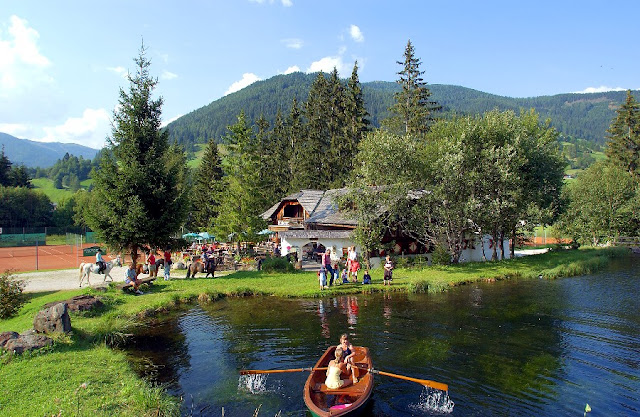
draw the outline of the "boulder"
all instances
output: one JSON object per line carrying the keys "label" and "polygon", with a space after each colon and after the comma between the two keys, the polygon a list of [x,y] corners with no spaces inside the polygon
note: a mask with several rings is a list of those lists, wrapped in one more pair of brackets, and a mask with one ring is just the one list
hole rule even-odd
{"label": "boulder", "polygon": [[36,314],[33,325],[34,330],[39,333],[65,332],[66,333],[71,331],[71,324],[68,312],[68,308],[66,303],[59,303],[51,307],[43,309]]}
{"label": "boulder", "polygon": [[8,331],[0,333],[0,347],[4,347],[4,346],[9,340],[14,339],[19,337],[19,333],[11,331]]}
{"label": "boulder", "polygon": [[21,354],[26,351],[34,350],[53,345],[53,340],[47,336],[30,331],[28,331],[16,338],[12,338],[7,341],[4,346],[5,350],[17,354]]}
{"label": "boulder", "polygon": [[104,304],[100,299],[90,295],[80,295],[64,301],[59,301],[46,304],[43,308],[49,308],[57,304],[62,303],[66,303],[67,305],[68,311],[74,312],[83,311],[88,311],[97,308],[102,307]]}

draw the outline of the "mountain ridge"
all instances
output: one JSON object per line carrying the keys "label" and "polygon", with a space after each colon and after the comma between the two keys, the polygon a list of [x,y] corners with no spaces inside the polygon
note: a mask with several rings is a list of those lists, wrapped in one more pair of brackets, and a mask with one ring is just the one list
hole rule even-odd
{"label": "mountain ridge", "polygon": [[99,151],[85,146],[73,143],[49,142],[40,142],[27,139],[23,139],[4,133],[0,132],[0,146],[4,147],[5,154],[14,166],[24,165],[30,168],[48,168],[54,165],[56,161],[64,157],[65,153],[86,159],[92,160]]}
{"label": "mountain ridge", "polygon": [[[626,99],[626,91],[613,91],[597,93],[565,93],[548,96],[517,98],[496,95],[465,87],[440,84],[429,84],[433,100],[442,105],[444,117],[454,113],[473,115],[496,109],[516,111],[534,109],[540,114],[541,120],[551,119],[551,125],[564,135],[582,139],[601,144],[606,143],[606,130],[615,116],[615,110]],[[190,112],[166,125],[172,139],[190,149],[196,144],[205,143],[212,137],[219,143],[226,132],[226,127],[235,123],[238,114],[243,109],[248,120],[255,121],[262,115],[271,123],[275,120],[276,111],[280,108],[284,116],[288,114],[294,96],[300,102],[306,101],[309,89],[318,73],[307,74],[299,72],[285,75],[279,75],[253,83],[243,89],[223,97]],[[388,109],[394,102],[393,94],[401,87],[395,82],[381,81],[361,82],[365,103],[373,126],[379,126],[381,120],[389,116]],[[640,96],[636,90],[633,95]]]}

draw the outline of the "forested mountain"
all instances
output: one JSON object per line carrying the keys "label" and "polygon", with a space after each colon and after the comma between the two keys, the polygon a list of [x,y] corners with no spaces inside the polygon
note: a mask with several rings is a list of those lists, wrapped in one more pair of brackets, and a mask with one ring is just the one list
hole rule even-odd
{"label": "forested mountain", "polygon": [[[431,84],[430,88],[432,93],[431,98],[443,107],[443,114],[479,114],[493,109],[504,110],[536,109],[543,119],[551,119],[552,124],[566,137],[580,138],[601,144],[605,142],[605,132],[615,115],[615,109],[623,103],[626,95],[625,91],[584,94],[565,94],[527,98],[514,98],[499,96],[459,86]],[[284,115],[289,112],[294,96],[300,101],[306,99],[311,85],[317,74],[298,73],[275,76],[269,79],[257,82],[239,91],[219,99],[178,119],[167,126],[172,140],[176,140],[189,150],[193,150],[193,144],[206,143],[210,137],[218,142],[227,132],[226,127],[235,123],[240,110],[244,110],[247,120],[255,121],[262,115],[272,124],[279,108]],[[362,82],[365,105],[370,115],[373,126],[379,126],[382,119],[388,117],[388,109],[393,103],[393,95],[400,87],[394,82]]]}
{"label": "forested mountain", "polygon": [[14,165],[24,165],[30,168],[40,167],[41,168],[48,168],[55,164],[58,160],[63,158],[67,154],[74,155],[89,160],[93,159],[99,150],[76,144],[70,143],[48,142],[39,142],[26,139],[20,139],[8,134],[0,132],[0,147],[4,145],[5,153]]}

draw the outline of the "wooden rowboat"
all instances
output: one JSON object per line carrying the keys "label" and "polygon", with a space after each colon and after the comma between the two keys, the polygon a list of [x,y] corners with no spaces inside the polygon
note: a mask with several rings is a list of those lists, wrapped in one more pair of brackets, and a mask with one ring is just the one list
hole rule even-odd
{"label": "wooden rowboat", "polygon": [[313,416],[318,417],[354,416],[361,412],[364,405],[370,397],[373,389],[373,374],[367,370],[373,368],[368,348],[358,346],[354,347],[356,353],[354,357],[355,363],[358,367],[357,374],[359,381],[355,384],[340,389],[328,389],[324,383],[326,378],[326,369],[330,361],[335,358],[334,353],[336,346],[332,346],[327,349],[314,367],[323,369],[312,370],[305,384],[304,391],[304,400],[307,407]]}

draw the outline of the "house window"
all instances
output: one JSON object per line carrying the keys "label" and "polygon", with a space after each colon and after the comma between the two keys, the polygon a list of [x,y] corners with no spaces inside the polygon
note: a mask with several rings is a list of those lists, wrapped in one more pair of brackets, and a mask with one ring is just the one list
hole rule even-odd
{"label": "house window", "polygon": [[288,218],[301,218],[302,216],[302,207],[299,205],[289,205],[284,207],[283,213],[283,217]]}

